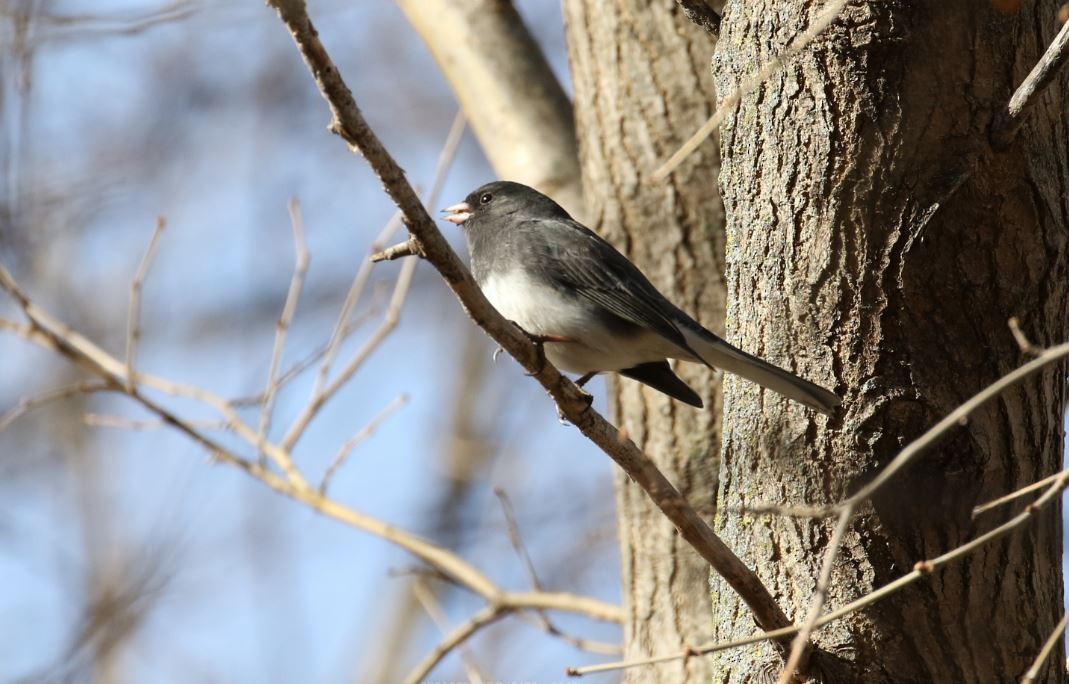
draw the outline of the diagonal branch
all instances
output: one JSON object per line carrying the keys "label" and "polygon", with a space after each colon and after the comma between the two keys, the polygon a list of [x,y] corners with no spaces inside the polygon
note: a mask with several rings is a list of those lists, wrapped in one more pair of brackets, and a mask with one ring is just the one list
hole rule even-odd
{"label": "diagonal branch", "polygon": [[458,650],[464,663],[470,684],[485,684],[485,678],[464,643],[483,627],[504,616],[504,611],[495,611],[488,607],[450,633],[448,619],[438,601],[423,581],[417,581],[413,587],[413,594],[442,632],[447,634],[447,639],[434,650],[406,679],[417,684],[423,683],[435,666],[452,650]]}
{"label": "diagonal branch", "polygon": [[133,383],[135,361],[141,334],[140,320],[142,287],[153,262],[160,238],[166,226],[166,219],[161,215],[157,219],[155,228],[149,243],[130,286],[126,350],[126,373],[128,382]]}
{"label": "diagonal branch", "polygon": [[[1034,519],[1038,512],[1055,500],[1069,485],[1069,469],[1062,472],[1043,494],[1010,520],[982,535],[935,558],[917,562],[912,571],[880,588],[820,617],[813,625],[814,631],[845,616],[875,603],[928,576],[937,569],[963,557],[984,546],[1001,538]],[[614,662],[568,669],[568,676],[578,676],[674,661],[740,647],[773,639],[779,639],[796,634],[801,630],[802,626],[792,626],[731,641],[706,644],[677,653],[638,659]]]}
{"label": "diagonal branch", "polygon": [[309,265],[310,257],[306,242],[303,221],[297,199],[293,198],[288,204],[295,249],[295,264],[288,293],[281,313],[277,321],[276,331],[269,368],[263,403],[261,407],[259,427],[259,438],[266,441],[270,428],[272,414],[276,397],[281,385],[278,381],[278,372],[288,331],[292,322],[303,287]]}
{"label": "diagonal branch", "polygon": [[1043,665],[1063,635],[1069,622],[1069,612],[1066,612],[1049,636],[1032,665],[1021,679],[1021,684],[1032,684],[1038,678]]}
{"label": "diagonal branch", "polygon": [[1045,88],[1050,85],[1059,70],[1069,59],[1069,22],[1066,22],[1034,68],[1014,93],[1002,115],[993,128],[991,139],[992,147],[997,150],[1004,149],[1012,143],[1031,108],[1035,105]]}
{"label": "diagonal branch", "polygon": [[793,641],[789,656],[778,680],[778,684],[791,684],[796,670],[804,671],[809,650],[808,642],[826,601],[834,565],[847,530],[854,514],[854,507],[848,506],[841,511],[832,537],[828,544],[816,588],[805,618]]}
{"label": "diagonal branch", "polygon": [[320,41],[302,0],[268,0],[288,29],[330,109],[332,117],[329,129],[344,139],[353,149],[364,156],[403,215],[404,221],[423,255],[440,273],[472,319],[541,383],[556,403],[560,413],[611,458],[648,494],[659,509],[673,522],[687,542],[704,557],[749,606],[762,629],[773,629],[791,624],[761,580],[723,542],[641,450],[588,405],[579,389],[541,357],[537,348],[519,328],[505,320],[487,301],[471,276],[430,218],[403,172],[367,124],[349,89]]}
{"label": "diagonal branch", "polygon": [[490,605],[485,607],[466,621],[449,633],[446,637],[405,679],[405,684],[420,684],[426,681],[427,677],[443,658],[453,650],[459,647],[480,630],[486,626],[504,617],[511,611],[502,607]]}
{"label": "diagonal branch", "polygon": [[[283,477],[257,462],[244,459],[205,435],[195,426],[145,395],[139,385],[129,390],[123,361],[109,354],[32,302],[7,270],[0,264],[0,288],[8,292],[19,304],[30,323],[18,326],[0,318],[0,329],[12,331],[27,341],[54,352],[101,379],[102,385],[87,385],[87,391],[113,390],[131,397],[165,424],[175,428],[204,449],[215,459],[236,467],[267,485],[273,491],[303,504],[325,516],[378,537],[403,549],[437,569],[445,576],[484,598],[488,603],[513,610],[557,610],[581,614],[596,620],[619,623],[623,618],[619,607],[592,598],[557,592],[511,592],[503,590],[482,572],[455,554],[418,536],[328,498],[310,486],[294,467],[288,453],[270,441],[262,442],[263,451],[281,466]],[[259,448],[261,444],[257,432],[240,420],[224,400],[208,391],[177,384],[155,376],[139,373],[134,376],[141,385],[169,394],[197,399],[217,408],[227,420],[227,426],[249,445]]]}

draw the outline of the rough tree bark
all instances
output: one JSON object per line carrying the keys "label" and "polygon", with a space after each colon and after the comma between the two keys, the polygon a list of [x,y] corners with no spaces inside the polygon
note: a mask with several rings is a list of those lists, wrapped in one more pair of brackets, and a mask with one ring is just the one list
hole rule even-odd
{"label": "rough tree bark", "polygon": [[[722,328],[724,310],[723,255],[723,216],[716,181],[719,166],[715,144],[691,157],[669,183],[650,183],[650,172],[711,114],[715,100],[709,66],[714,43],[705,32],[689,22],[672,0],[567,0],[564,4],[585,195],[590,226],[631,257],[670,298],[715,331]],[[707,563],[691,550],[641,490],[617,472],[617,497],[625,615],[625,656],[630,657],[671,652],[707,639],[713,630]],[[720,390],[705,368],[680,368],[681,375],[701,392],[708,408],[698,412],[628,380],[620,380],[611,394],[615,419],[696,507],[710,508],[714,501],[720,444]],[[709,659],[632,672],[636,682],[707,681],[711,673]]]}
{"label": "rough tree bark", "polygon": [[[1069,340],[1067,248],[1069,237],[1069,84],[1064,73],[1051,86],[1014,145],[1001,154],[985,149],[968,181],[925,223],[923,219],[979,144],[985,146],[991,123],[1056,32],[1056,0],[1023,2],[1018,13],[1001,14],[988,1],[944,0],[931,3],[849,2],[841,21],[803,55],[748,97],[723,127],[721,184],[727,215],[729,335],[733,342],[846,395],[843,415],[831,421],[742,383],[727,382],[720,498],[723,537],[769,585],[789,614],[804,615],[833,522],[746,516],[728,512],[741,505],[836,501],[870,477],[905,443],[984,385],[1022,363],[1024,358],[1006,325],[1016,315],[1035,344]],[[987,682],[1019,679],[1062,613],[1061,511],[1052,507],[1025,531],[993,544],[874,607],[829,626],[817,636],[824,665],[837,671],[824,681],[905,682]],[[855,520],[835,569],[829,602],[836,606],[904,574],[919,560],[944,552],[1001,521],[1009,510],[970,521],[971,506],[1057,471],[1062,466],[1065,370],[1062,366],[1026,383],[991,404],[896,480]],[[714,70],[721,93],[782,49],[819,11],[821,3],[798,0],[734,0],[726,6]],[[749,681],[775,658],[767,646],[716,657],[716,681]],[[714,613],[717,639],[750,634],[754,623],[730,591],[719,591]],[[1039,681],[1065,681],[1062,647],[1051,656]]]}

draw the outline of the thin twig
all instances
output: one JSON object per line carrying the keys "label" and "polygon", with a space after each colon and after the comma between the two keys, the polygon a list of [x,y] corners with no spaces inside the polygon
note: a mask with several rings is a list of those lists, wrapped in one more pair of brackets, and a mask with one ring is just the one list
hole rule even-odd
{"label": "thin twig", "polygon": [[[1030,520],[1069,486],[1069,469],[1059,476],[1046,492],[1015,517],[988,532],[933,559],[920,561],[915,564],[913,571],[856,600],[820,617],[814,624],[814,631],[826,625],[883,599],[927,576],[935,570],[976,550],[1006,535]],[[710,643],[672,654],[567,669],[568,675],[579,676],[600,672],[614,671],[633,667],[663,663],[740,647],[773,639],[781,639],[795,634],[801,629],[798,625],[784,628],[731,641]]]}
{"label": "thin twig", "polygon": [[0,327],[14,332],[25,340],[57,354],[102,380],[107,389],[123,393],[203,448],[216,460],[236,467],[276,492],[346,525],[373,535],[405,550],[438,570],[446,577],[482,597],[487,603],[510,611],[543,609],[564,611],[607,622],[623,623],[621,607],[592,598],[559,592],[515,592],[503,590],[476,568],[455,554],[406,531],[325,497],[306,483],[287,452],[269,441],[263,448],[282,470],[282,476],[256,462],[244,459],[203,434],[195,427],[141,392],[141,385],[172,396],[194,399],[214,408],[224,417],[227,428],[255,449],[258,442],[258,433],[240,419],[229,402],[206,389],[183,384],[149,374],[137,372],[135,390],[127,390],[125,364],[32,302],[4,266],[0,264],[0,287],[14,298],[29,322],[21,325],[0,318]]}
{"label": "thin twig", "polygon": [[1043,55],[1026,78],[1013,94],[1002,116],[993,127],[991,139],[992,147],[997,150],[1004,149],[1012,142],[1031,109],[1039,99],[1039,96],[1054,79],[1058,71],[1069,59],[1069,21],[1060,30]]}
{"label": "thin twig", "polygon": [[543,611],[532,612],[518,612],[517,617],[530,623],[550,636],[571,646],[578,650],[601,655],[619,657],[624,652],[621,644],[579,637],[561,630],[554,622],[540,618]]}
{"label": "thin twig", "polygon": [[[295,362],[278,376],[277,383],[279,391],[314,365],[322,360],[328,350],[329,340],[303,358]],[[341,339],[346,340],[361,326],[381,311],[378,302],[373,302],[371,307],[354,318],[352,318],[342,332]],[[256,394],[228,399],[234,407],[257,406],[263,403],[267,397],[264,391]],[[380,299],[381,289],[377,287],[372,300]]]}
{"label": "thin twig", "polygon": [[1032,356],[1037,356],[1042,352],[1042,348],[1038,347],[1031,342],[1020,327],[1019,320],[1015,317],[1011,317],[1008,321],[1008,325],[1015,340],[1021,351],[1026,354]]}
{"label": "thin twig", "polygon": [[329,128],[366,158],[385,190],[405,216],[405,222],[427,260],[437,269],[474,321],[539,381],[556,402],[560,414],[611,457],[650,497],[657,507],[676,525],[684,539],[703,556],[748,605],[762,629],[774,629],[791,623],[758,577],[721,540],[644,453],[630,440],[619,440],[617,429],[590,407],[581,391],[542,357],[536,345],[516,326],[508,322],[493,308],[434,223],[399,166],[367,124],[350,91],[320,40],[302,0],[267,0],[275,8],[292,37],[330,109],[332,118]]}
{"label": "thin twig", "polygon": [[973,519],[985,512],[1017,499],[1036,490],[1041,489],[1063,475],[1064,472],[1056,473],[1041,480],[1030,484],[1003,496],[981,505],[974,507],[972,514]]}
{"label": "thin twig", "polygon": [[418,260],[408,260],[402,266],[394,287],[393,293],[381,324],[362,347],[356,352],[333,380],[306,404],[281,441],[282,448],[288,451],[292,450],[311,422],[326,403],[341,390],[396,327],[400,320],[400,314],[411,284]]}
{"label": "thin twig", "polygon": [[[621,623],[624,617],[619,607],[592,598],[557,592],[510,592],[501,590],[485,575],[458,556],[415,535],[327,498],[314,489],[291,477],[282,477],[252,461],[245,460],[203,435],[194,427],[139,392],[127,393],[123,379],[124,364],[68,328],[63,335],[39,326],[27,325],[15,329],[24,339],[57,353],[102,378],[110,389],[121,391],[140,403],[164,422],[178,429],[220,461],[234,465],[278,493],[301,503],[325,516],[378,537],[403,549],[438,569],[446,576],[492,603],[514,610],[529,609],[557,610],[581,614],[596,620]],[[208,400],[209,405],[221,399],[206,390],[190,391],[188,387],[159,378],[138,374],[139,382],[173,395]],[[228,419],[227,427],[233,430],[240,426],[240,437],[251,445],[256,445],[256,433],[238,420],[236,424]],[[21,293],[4,268],[0,265],[0,286],[7,290],[10,284]],[[42,311],[26,299],[27,309],[38,316]],[[279,449],[276,445],[267,443],[268,456]]]}
{"label": "thin twig", "polygon": [[[87,413],[82,416],[86,426],[121,429],[132,431],[147,431],[160,429],[171,426],[169,422],[162,419],[140,420],[134,420],[121,416],[91,413]],[[183,419],[184,423],[191,427],[204,430],[221,430],[227,428],[227,422],[219,420],[206,420]]]}
{"label": "thin twig", "polygon": [[[135,392],[129,388],[142,384],[169,395],[190,398],[209,405],[215,409],[226,419],[228,427],[249,444],[256,445],[260,441],[256,432],[241,420],[234,408],[227,400],[203,388],[183,384],[149,374],[135,371],[132,383],[125,363],[114,357],[41,307],[32,302],[4,266],[0,264],[0,289],[7,291],[15,300],[30,323],[15,330],[24,339],[56,352],[101,378],[107,383],[124,387],[132,397]],[[262,446],[296,488],[307,488],[308,484],[292,462],[288,452],[269,442]]]}
{"label": "thin twig", "polygon": [[[417,581],[413,587],[413,594],[443,634],[447,634],[450,628],[448,619],[436,597],[423,582]],[[457,643],[454,647],[459,653],[464,664],[468,679],[471,684],[483,684],[486,680],[475,661],[473,655],[463,642]],[[426,674],[414,680],[418,682],[423,682]]]}
{"label": "thin twig", "polygon": [[353,449],[372,435],[378,427],[407,403],[409,398],[406,394],[401,394],[392,401],[364,427],[342,445],[324,474],[319,487],[319,492],[325,495],[332,479],[338,470],[343,466]]}
{"label": "thin twig", "polygon": [[[266,441],[269,432],[275,399],[280,386],[277,377],[288,331],[296,311],[305,280],[310,258],[305,237],[305,232],[298,201],[294,197],[288,204],[295,249],[295,264],[287,296],[276,326],[276,331],[264,395],[264,401],[261,406],[258,436],[261,443]],[[261,459],[264,454],[260,451]]]}
{"label": "thin twig", "polygon": [[[855,507],[869,498],[915,458],[931,447],[952,429],[961,425],[972,413],[1007,389],[1021,382],[1032,375],[1069,356],[1069,342],[1044,349],[1037,357],[995,381],[960,405],[922,435],[903,448],[879,474],[852,496],[836,504],[801,506],[777,509],[798,517],[825,517],[837,513],[846,507]],[[778,510],[773,506],[758,506],[751,510]]]}
{"label": "thin twig", "polygon": [[374,253],[369,257],[369,261],[373,263],[384,261],[390,261],[409,256],[420,256],[418,249],[418,244],[413,240],[409,239],[401,243],[394,245],[379,252]]}
{"label": "thin twig", "polygon": [[55,401],[59,401],[73,396],[98,392],[109,389],[106,383],[88,381],[50,390],[36,396],[21,398],[16,405],[0,416],[0,433],[9,427],[15,420],[34,409]]}
{"label": "thin twig", "polygon": [[498,497],[506,523],[507,535],[512,546],[524,567],[529,583],[533,589],[539,590],[543,588],[535,570],[533,562],[520,534],[513,507],[506,491],[500,487],[494,487],[494,494]]}
{"label": "thin twig", "polygon": [[153,261],[161,237],[167,223],[163,216],[159,216],[156,221],[155,228],[135,275],[130,284],[129,293],[126,351],[126,375],[128,383],[133,383],[135,358],[141,334],[140,321],[141,293],[142,287]]}
{"label": "thin twig", "polygon": [[491,605],[482,609],[447,635],[445,639],[404,679],[405,684],[421,684],[446,655],[465,642],[484,627],[504,617],[510,611],[500,606]]}
{"label": "thin twig", "polygon": [[651,178],[654,182],[663,181],[716,130],[719,125],[741,101],[743,97],[755,89],[809,45],[828,27],[835,21],[848,0],[830,0],[805,32],[799,33],[782,52],[742,81],[740,85],[723,99],[715,112],[667,161],[653,172]]}
{"label": "thin twig", "polygon": [[[499,499],[506,522],[507,535],[513,548],[523,565],[532,589],[541,592],[544,588],[538,577],[533,561],[520,533],[514,509],[506,491],[500,487],[494,487],[494,493]],[[545,610],[536,610],[532,618],[546,633],[582,650],[607,655],[616,655],[622,652],[620,645],[585,639],[571,635],[558,628],[549,618]]]}
{"label": "thin twig", "polygon": [[832,572],[846,532],[853,516],[854,508],[847,506],[841,511],[838,522],[827,548],[813,598],[812,598],[804,621],[793,641],[790,654],[778,680],[778,684],[790,684],[796,670],[805,669],[805,660],[809,651],[809,640],[815,625],[820,616],[827,598]]}
{"label": "thin twig", "polygon": [[[342,340],[341,332],[345,327],[353,309],[362,292],[371,273],[371,266],[376,259],[372,259],[362,262],[344,301],[333,331],[331,337],[327,352],[319,369],[312,395],[313,399],[322,395]],[[449,170],[454,160],[466,126],[466,118],[461,110],[455,116],[438,157],[434,175],[427,197],[428,204],[436,203]],[[369,254],[375,255],[402,224],[402,214],[399,210],[391,218],[370,247]],[[418,244],[413,253],[419,255]]]}
{"label": "thin twig", "polygon": [[[313,398],[321,395],[329,378],[330,372],[344,338],[343,331],[371,275],[372,264],[366,260],[360,264],[344,300],[318,370],[312,394]],[[388,240],[401,225],[402,214],[399,210],[392,215],[371,245],[369,252],[374,253],[382,243]]]}
{"label": "thin twig", "polygon": [[1069,612],[1066,612],[1048,637],[1044,645],[1031,666],[1021,679],[1021,684],[1030,684],[1036,680],[1044,663],[1050,655],[1061,638],[1066,629],[1067,623],[1069,623]]}

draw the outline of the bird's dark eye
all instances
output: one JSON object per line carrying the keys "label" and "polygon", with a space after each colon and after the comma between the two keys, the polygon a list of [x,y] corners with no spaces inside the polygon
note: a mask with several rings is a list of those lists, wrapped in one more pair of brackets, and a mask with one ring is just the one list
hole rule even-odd
{"label": "bird's dark eye", "polygon": [[479,200],[481,205],[485,205],[489,203],[493,198],[492,193],[485,193],[481,195]]}

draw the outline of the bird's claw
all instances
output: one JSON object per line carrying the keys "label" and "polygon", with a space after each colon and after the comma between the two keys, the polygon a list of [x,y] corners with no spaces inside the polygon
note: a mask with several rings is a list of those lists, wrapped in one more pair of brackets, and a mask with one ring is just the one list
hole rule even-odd
{"label": "bird's claw", "polygon": [[546,341],[552,341],[552,339],[546,336],[535,335],[526,331],[514,321],[509,321],[522,331],[535,346],[537,350],[538,364],[537,370],[529,373],[525,373],[526,376],[531,377],[541,374],[545,368],[546,360],[544,345]]}
{"label": "bird's claw", "polygon": [[546,365],[546,358],[543,345],[541,342],[536,342],[538,362],[538,369],[529,373],[525,373],[526,376],[533,377],[542,373]]}

